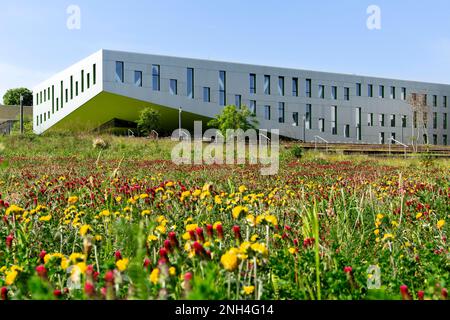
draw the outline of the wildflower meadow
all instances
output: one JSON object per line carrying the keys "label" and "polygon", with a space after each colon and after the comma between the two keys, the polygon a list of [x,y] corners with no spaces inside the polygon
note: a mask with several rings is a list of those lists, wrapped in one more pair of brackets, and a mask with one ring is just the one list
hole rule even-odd
{"label": "wildflower meadow", "polygon": [[450,282],[449,228],[450,198],[450,162],[446,160],[424,161],[419,157],[409,159],[377,158],[323,153],[308,151],[299,159],[292,151],[293,143],[282,143],[280,147],[280,168],[277,176],[261,176],[259,165],[175,165],[170,160],[171,141],[124,138],[105,136],[93,144],[94,136],[66,136],[48,135],[40,137],[3,137],[0,158],[0,282],[1,300],[53,299],[57,300],[104,299],[149,299],[330,300],[377,299],[432,300],[447,299]]}

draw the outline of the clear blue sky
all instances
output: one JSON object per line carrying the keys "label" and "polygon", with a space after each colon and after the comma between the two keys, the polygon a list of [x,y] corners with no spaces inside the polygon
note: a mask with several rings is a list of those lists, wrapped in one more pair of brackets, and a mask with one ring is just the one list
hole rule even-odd
{"label": "clear blue sky", "polygon": [[[434,82],[450,83],[450,0],[413,1],[409,0],[324,0],[320,1],[286,0],[140,0],[116,1],[90,0],[54,1],[0,0],[0,99],[7,88],[21,86],[31,87],[39,82],[101,48],[249,63],[316,70],[359,74]],[[370,31],[366,28],[367,8],[371,3],[381,7],[381,30]],[[73,3],[81,8],[81,30],[67,30],[66,23],[68,18],[67,7]]]}

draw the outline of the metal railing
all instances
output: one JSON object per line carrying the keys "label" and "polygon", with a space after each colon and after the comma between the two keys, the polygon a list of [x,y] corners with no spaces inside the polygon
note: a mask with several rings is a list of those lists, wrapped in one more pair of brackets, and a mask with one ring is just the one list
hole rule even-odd
{"label": "metal railing", "polygon": [[409,148],[409,146],[391,137],[390,139],[389,137],[389,155],[391,155],[392,143],[393,142],[404,147],[404,156],[406,159],[407,155],[407,148]]}
{"label": "metal railing", "polygon": [[259,132],[259,136],[263,138],[264,138],[265,142],[266,140],[267,145],[270,143],[271,139],[266,135],[261,132]]}
{"label": "metal railing", "polygon": [[151,135],[153,135],[156,139],[156,141],[159,137],[159,133],[155,130],[153,130],[151,131]]}
{"label": "metal railing", "polygon": [[128,137],[135,137],[135,133],[130,129],[128,129],[127,134],[128,132]]}
{"label": "metal railing", "polygon": [[315,150],[317,150],[317,148],[318,140],[319,140],[325,143],[326,145],[326,151],[328,154],[328,148],[329,142],[323,138],[319,136],[314,136]]}

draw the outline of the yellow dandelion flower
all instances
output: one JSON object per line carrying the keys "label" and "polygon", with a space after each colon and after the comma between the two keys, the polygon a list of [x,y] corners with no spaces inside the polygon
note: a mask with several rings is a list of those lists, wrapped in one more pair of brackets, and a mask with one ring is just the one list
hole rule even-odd
{"label": "yellow dandelion flower", "polygon": [[129,263],[129,259],[127,258],[123,258],[125,259],[118,260],[116,263],[117,269],[121,272],[125,271],[127,268]]}
{"label": "yellow dandelion flower", "polygon": [[149,277],[150,281],[155,285],[158,283],[159,279],[160,270],[158,268],[154,268],[156,269],[153,269]]}
{"label": "yellow dandelion flower", "polygon": [[234,252],[228,251],[228,252],[223,255],[222,254],[221,260],[220,260],[224,268],[228,271],[233,271],[237,268],[238,264],[238,260],[237,256]]}
{"label": "yellow dandelion flower", "polygon": [[380,232],[380,229],[376,229],[374,232],[375,235],[378,236]]}
{"label": "yellow dandelion flower", "polygon": [[150,242],[158,240],[158,237],[152,234],[148,236],[147,241]]}
{"label": "yellow dandelion flower", "polygon": [[292,247],[288,249],[289,253],[293,255],[296,253],[296,249]]}
{"label": "yellow dandelion flower", "polygon": [[244,286],[243,289],[243,291],[245,295],[249,295],[253,294],[253,293],[255,289],[255,287],[253,286]]}
{"label": "yellow dandelion flower", "polygon": [[144,199],[149,198],[149,195],[147,194],[142,194],[138,197],[141,199]]}
{"label": "yellow dandelion flower", "polygon": [[215,205],[216,204],[218,204],[219,205],[223,203],[222,198],[218,195],[217,194],[214,198]]}
{"label": "yellow dandelion flower", "polygon": [[417,213],[416,215],[416,219],[420,219],[423,215],[423,213]]}
{"label": "yellow dandelion flower", "polygon": [[437,223],[437,227],[438,229],[442,229],[445,224],[445,221],[443,220],[439,220]]}
{"label": "yellow dandelion flower", "polygon": [[259,237],[259,236],[255,234],[256,235],[252,235],[251,239],[250,237],[251,242],[255,242]]}
{"label": "yellow dandelion flower", "polygon": [[233,208],[232,213],[233,218],[238,219],[241,213],[247,214],[249,210],[248,209],[247,207],[243,206],[235,206],[237,207]]}
{"label": "yellow dandelion flower", "polygon": [[191,231],[195,231],[198,227],[198,224],[190,224],[186,226],[186,230],[187,232]]}
{"label": "yellow dandelion flower", "polygon": [[92,231],[92,229],[90,225],[84,225],[80,228],[79,233],[83,238],[89,231]]}
{"label": "yellow dandelion flower", "polygon": [[243,185],[241,185],[238,189],[240,193],[245,193],[243,192],[247,191],[247,187]]}
{"label": "yellow dandelion flower", "polygon": [[199,197],[201,195],[202,191],[198,189],[197,189],[191,194],[195,197]]}
{"label": "yellow dandelion flower", "polygon": [[18,272],[15,270],[5,271],[5,284],[8,286],[12,285],[15,281],[18,275]]}
{"label": "yellow dandelion flower", "polygon": [[47,216],[43,216],[39,218],[39,221],[42,221],[47,222],[51,220],[52,216],[50,215],[45,215]]}
{"label": "yellow dandelion flower", "polygon": [[175,276],[176,274],[176,268],[174,267],[170,267],[169,270],[169,275],[171,276]]}
{"label": "yellow dandelion flower", "polygon": [[68,204],[74,204],[78,202],[79,198],[76,196],[70,196],[68,199]]}

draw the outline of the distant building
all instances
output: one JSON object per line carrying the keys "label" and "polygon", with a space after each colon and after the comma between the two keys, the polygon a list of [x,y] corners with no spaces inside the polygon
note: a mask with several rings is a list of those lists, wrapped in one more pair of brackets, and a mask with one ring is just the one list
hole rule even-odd
{"label": "distant building", "polygon": [[[0,104],[0,134],[10,134],[11,131],[15,123],[19,121],[20,113],[20,106],[6,106]],[[33,115],[33,107],[27,105],[24,109],[24,117],[31,120]]]}
{"label": "distant building", "polygon": [[[34,88],[34,131],[39,134],[49,130],[93,130],[113,120],[136,121],[141,110],[150,105],[161,111],[164,126],[168,131],[177,128],[179,108],[182,108],[183,128],[191,128],[194,120],[207,120],[219,114],[225,105],[246,105],[255,113],[262,129],[278,128],[282,136],[311,142],[318,137],[334,142],[383,144],[389,142],[390,138],[409,144],[413,139],[434,144],[447,145],[449,132],[448,119],[450,85],[398,80],[233,63],[104,50],[101,50],[58,74]],[[425,95],[427,107],[426,112],[414,113],[408,102],[412,94]],[[419,135],[418,117],[423,120],[425,130]]]}

